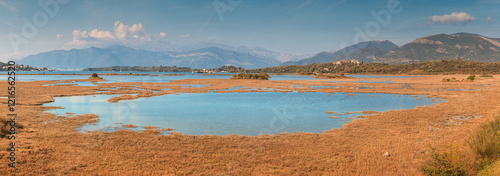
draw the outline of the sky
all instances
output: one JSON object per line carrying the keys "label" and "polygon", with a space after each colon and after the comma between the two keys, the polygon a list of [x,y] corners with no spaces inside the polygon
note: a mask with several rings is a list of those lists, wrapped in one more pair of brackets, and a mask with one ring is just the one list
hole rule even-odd
{"label": "sky", "polygon": [[419,37],[443,33],[448,34],[463,32],[475,33],[494,38],[500,38],[500,0],[278,0],[274,1],[268,0],[149,0],[142,1],[132,0],[0,0],[0,61],[15,60],[33,54],[55,50],[76,48],[101,47],[117,44],[142,49],[167,48],[204,42],[210,42],[234,46],[260,47],[278,52],[298,54],[314,54],[324,51],[333,51],[358,42],[372,40],[389,40],[400,46],[412,41]]}

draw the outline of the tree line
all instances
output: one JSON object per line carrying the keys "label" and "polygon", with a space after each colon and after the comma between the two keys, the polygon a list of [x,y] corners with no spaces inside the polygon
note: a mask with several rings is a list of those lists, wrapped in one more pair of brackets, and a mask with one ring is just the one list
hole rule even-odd
{"label": "tree line", "polygon": [[[245,69],[241,67],[231,66],[224,66],[214,69],[210,69],[211,71],[218,72],[241,73],[298,73],[305,74],[312,73],[351,74],[402,74],[421,75],[444,74],[495,74],[500,73],[500,62],[488,62],[468,61],[460,59],[451,60],[431,61],[406,64],[363,63],[343,63],[339,64],[331,63],[315,63],[307,65],[293,65],[272,67],[253,69]],[[156,72],[193,72],[202,71],[199,69],[191,69],[187,67],[165,66],[154,66],[150,67],[140,66],[115,66],[113,67],[92,68],[84,69],[84,71],[133,71]]]}

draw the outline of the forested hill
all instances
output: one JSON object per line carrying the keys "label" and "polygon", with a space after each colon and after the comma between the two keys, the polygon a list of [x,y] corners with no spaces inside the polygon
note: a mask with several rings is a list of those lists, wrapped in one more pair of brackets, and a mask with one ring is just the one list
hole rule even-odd
{"label": "forested hill", "polygon": [[111,67],[88,68],[81,70],[83,71],[133,71],[138,72],[136,71],[143,72],[189,72],[197,70],[195,69],[191,69],[188,67],[165,66],[149,66],[151,67],[143,66],[113,66]]}
{"label": "forested hill", "polygon": [[391,64],[375,63],[362,63],[358,64],[352,63],[345,63],[341,64],[327,63],[303,65],[294,65],[273,67],[258,69],[246,69],[228,66],[221,67],[215,70],[218,71],[224,71],[236,73],[236,72],[240,73],[244,72],[249,73],[259,73],[263,72],[270,73],[297,73],[306,72],[310,73],[314,72],[325,73],[334,73],[341,74],[339,73],[354,74],[410,74],[421,75],[444,74],[480,74],[484,73],[491,74],[500,74],[500,62],[488,62],[466,61],[459,59],[453,60],[431,61],[407,64],[399,64],[395,65]]}
{"label": "forested hill", "polygon": [[[484,73],[491,74],[500,74],[500,62],[489,62],[467,61],[460,59],[453,60],[430,61],[407,64],[394,64],[372,63],[344,63],[340,64],[328,63],[317,63],[306,65],[293,65],[272,67],[257,69],[245,69],[241,67],[229,66],[223,66],[216,69],[212,69],[211,71],[220,72],[225,71],[231,73],[259,73],[263,72],[268,73],[311,73],[315,72],[322,73],[334,73],[338,74],[342,73],[351,74],[410,74],[421,75],[444,74],[480,74]],[[127,67],[121,66],[116,66],[112,67],[92,68],[83,69],[85,71],[132,71],[155,72],[181,72],[202,71],[199,69],[191,69],[187,67],[163,66],[146,67],[142,66]]]}

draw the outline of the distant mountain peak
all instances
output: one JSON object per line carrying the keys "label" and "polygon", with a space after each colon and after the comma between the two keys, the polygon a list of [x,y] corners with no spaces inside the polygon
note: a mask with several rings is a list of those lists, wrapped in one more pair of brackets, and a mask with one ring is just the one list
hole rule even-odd
{"label": "distant mountain peak", "polygon": [[[281,65],[305,65],[315,63],[322,63],[333,62],[345,59],[349,60],[353,59],[365,62],[365,61],[370,62],[375,58],[380,55],[382,55],[391,50],[399,47],[388,40],[381,40],[377,41],[370,41],[360,42],[354,45],[349,46],[335,52],[321,52],[310,58],[305,59],[295,62],[286,62]],[[373,48],[369,50],[364,50],[368,48]]]}
{"label": "distant mountain peak", "polygon": [[446,59],[452,59],[461,58],[465,60],[469,60],[487,62],[491,62],[500,61],[500,43],[494,39],[489,38],[476,34],[461,32],[462,33],[448,34],[440,34],[427,36],[418,38],[413,41],[398,48],[385,55],[381,56],[378,61],[386,63],[408,63],[439,60]]}

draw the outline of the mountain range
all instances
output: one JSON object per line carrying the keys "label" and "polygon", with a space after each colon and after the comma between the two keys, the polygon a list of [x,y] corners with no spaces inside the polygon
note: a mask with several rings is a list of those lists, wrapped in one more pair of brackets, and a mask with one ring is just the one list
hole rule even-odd
{"label": "mountain range", "polygon": [[371,56],[376,57],[384,54],[391,50],[398,48],[398,46],[391,42],[387,40],[381,41],[373,41],[361,42],[344,48],[338,51],[334,52],[322,52],[310,58],[305,59],[298,61],[291,61],[282,63],[281,65],[306,65],[314,63],[320,63],[333,62],[341,60],[348,60],[355,59],[359,61],[370,61],[369,59]]}
{"label": "mountain range", "polygon": [[27,65],[36,65],[40,67],[46,67],[50,69],[77,70],[93,67],[124,66],[148,66],[163,65],[196,68],[217,68],[226,65],[232,65],[245,68],[258,68],[275,66],[284,61],[297,60],[307,57],[307,55],[296,55],[279,53],[259,48],[248,48],[244,47],[224,49],[217,47],[209,47],[183,52],[157,52],[144,50],[140,50],[118,45],[114,45],[104,48],[99,48],[93,47],[85,49],[58,50],[46,52],[26,57],[20,60],[19,63]]}
{"label": "mountain range", "polygon": [[341,60],[349,60],[354,59],[362,62],[369,63],[373,62],[380,63],[400,64],[439,60],[460,58],[465,60],[469,60],[487,62],[496,62],[500,61],[500,39],[496,38],[489,38],[477,34],[465,33],[457,33],[455,34],[440,34],[422,37],[418,38],[411,42],[400,47],[387,40],[381,41],[374,41],[362,42],[345,48],[335,52],[322,52],[310,58],[298,61],[285,62],[280,65],[305,65],[313,63],[320,63],[333,62]]}
{"label": "mountain range", "polygon": [[460,58],[464,60],[468,60],[486,62],[496,62],[500,61],[500,39],[490,38],[476,34],[462,33],[450,34],[452,35],[442,34],[423,37],[417,39],[392,51],[373,60],[374,62],[391,63],[410,63],[426,61],[431,61],[447,59],[453,59]]}
{"label": "mountain range", "polygon": [[500,39],[485,37],[477,34],[465,33],[458,33],[454,34],[440,34],[422,37],[400,47],[387,40],[361,42],[344,48],[335,52],[321,52],[311,57],[310,55],[280,53],[261,48],[237,47],[211,43],[200,44],[191,46],[189,51],[167,51],[169,48],[160,48],[149,50],[137,49],[116,45],[104,48],[97,48],[93,47],[85,49],[57,50],[29,56],[20,60],[19,63],[32,66],[54,69],[76,70],[93,67],[124,66],[178,66],[194,68],[216,68],[227,65],[232,65],[249,69],[256,68],[271,67],[281,65],[305,65],[315,63],[322,63],[353,59],[367,63],[375,62],[382,63],[399,64],[460,58],[464,60],[469,60],[487,62],[493,62],[500,61]]}

